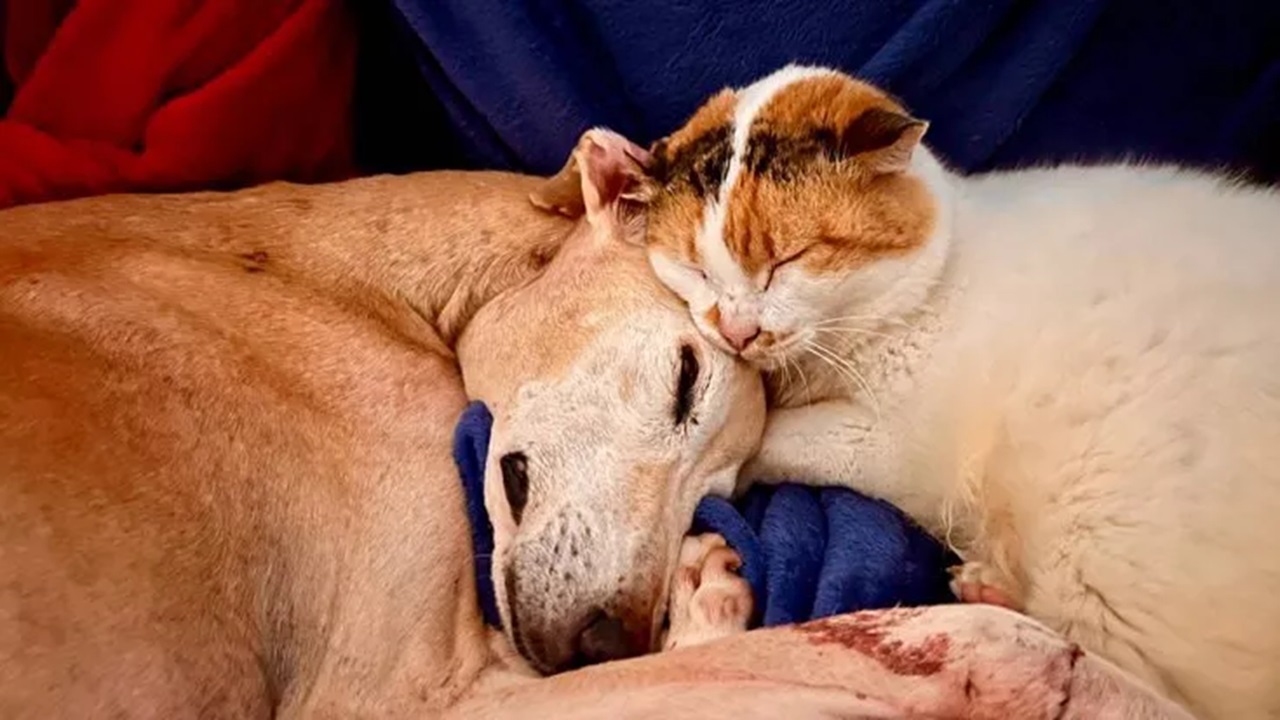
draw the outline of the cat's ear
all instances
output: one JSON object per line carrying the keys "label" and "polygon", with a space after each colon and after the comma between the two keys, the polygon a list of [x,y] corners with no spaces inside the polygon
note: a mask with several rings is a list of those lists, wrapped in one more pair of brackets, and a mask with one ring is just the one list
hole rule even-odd
{"label": "cat's ear", "polygon": [[913,155],[928,127],[928,123],[904,113],[882,108],[872,108],[865,111],[839,133],[838,152],[842,157],[855,158],[875,172],[884,174],[903,172],[909,167]]}
{"label": "cat's ear", "polygon": [[653,160],[649,152],[615,132],[599,128],[586,131],[581,137],[565,166],[531,193],[530,200],[537,207],[571,217],[578,217],[585,213],[589,221],[594,222],[606,212],[622,213],[640,210],[651,200],[657,185],[645,172]]}

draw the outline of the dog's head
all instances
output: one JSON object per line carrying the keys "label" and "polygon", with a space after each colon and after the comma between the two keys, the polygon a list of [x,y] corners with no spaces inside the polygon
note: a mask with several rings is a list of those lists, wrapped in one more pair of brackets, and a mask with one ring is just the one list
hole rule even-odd
{"label": "dog's head", "polygon": [[704,341],[680,304],[652,275],[639,242],[643,220],[635,193],[643,192],[644,152],[617,135],[596,130],[584,135],[565,169],[532,198],[537,205],[584,218],[540,278],[491,302],[472,320],[458,347],[469,396],[487,402],[494,416],[484,495],[494,528],[493,574],[503,624],[521,654],[543,673],[655,650],[671,576],[695,507],[703,495],[731,493],[740,466],[758,446],[765,414],[761,380],[755,372]]}

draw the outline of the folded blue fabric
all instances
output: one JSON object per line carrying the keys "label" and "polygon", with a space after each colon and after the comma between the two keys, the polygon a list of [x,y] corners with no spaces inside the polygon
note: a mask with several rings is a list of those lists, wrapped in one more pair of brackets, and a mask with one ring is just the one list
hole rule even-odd
{"label": "folded blue fabric", "polygon": [[[953,602],[947,569],[960,560],[891,505],[843,488],[817,488],[796,484],[754,487],[735,503],[716,497],[705,498],[696,509],[692,531],[720,533],[742,559],[741,575],[751,585],[756,602],[755,625],[774,626],[859,610]],[[475,570],[481,609],[487,624],[500,627],[490,568],[493,545],[492,530],[483,500],[484,471],[493,416],[481,402],[470,403],[455,428],[454,453],[465,495],[475,554]]]}

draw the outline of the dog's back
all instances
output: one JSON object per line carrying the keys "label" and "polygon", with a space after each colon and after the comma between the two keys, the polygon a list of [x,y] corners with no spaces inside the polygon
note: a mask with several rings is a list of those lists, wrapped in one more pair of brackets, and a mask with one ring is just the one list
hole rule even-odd
{"label": "dog's back", "polygon": [[[501,214],[476,223],[485,177],[376,179],[326,187],[270,186],[241,193],[162,197],[112,197],[7,211],[0,218],[0,589],[0,717],[268,717],[277,707],[320,706],[333,698],[290,696],[324,686],[352,705],[386,695],[384,685],[453,675],[484,640],[477,627],[460,626],[470,594],[405,591],[405,587],[449,587],[469,572],[464,517],[435,510],[461,501],[455,484],[424,480],[452,477],[449,431],[465,398],[447,345],[430,322],[379,282],[409,266],[405,245],[435,233],[446,248],[475,246],[462,229],[503,224]],[[562,232],[563,220],[538,221],[521,180],[497,196],[522,215],[526,232]],[[368,659],[406,642],[418,677],[400,677],[395,665],[367,666]]]}
{"label": "dog's back", "polygon": [[269,498],[250,482],[226,484],[211,481],[227,472],[251,478],[254,467],[230,467],[229,444],[295,443],[284,429],[303,418],[278,418],[279,428],[245,406],[270,378],[254,369],[250,343],[243,342],[246,296],[255,293],[265,314],[279,281],[254,277],[217,249],[166,245],[164,235],[197,232],[181,221],[186,205],[174,203],[173,212],[122,219],[134,198],[114,198],[6,212],[0,254],[0,414],[0,563],[7,577],[0,597],[5,633],[0,639],[0,714],[10,717],[56,714],[84,717],[117,713],[166,718],[209,714],[265,717],[270,712],[255,610],[265,588],[227,582],[228,577],[250,578],[273,548],[267,536],[254,537],[230,516],[265,504]]}

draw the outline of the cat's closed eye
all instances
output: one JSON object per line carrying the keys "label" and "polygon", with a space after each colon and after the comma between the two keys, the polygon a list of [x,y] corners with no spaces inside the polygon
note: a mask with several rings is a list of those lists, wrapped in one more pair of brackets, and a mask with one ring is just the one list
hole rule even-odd
{"label": "cat's closed eye", "polygon": [[814,246],[807,246],[775,261],[767,269],[767,273],[762,288],[767,289],[772,283],[775,273],[783,267],[793,263],[805,256]]}
{"label": "cat's closed eye", "polygon": [[690,274],[698,277],[703,280],[707,280],[708,279],[706,271],[702,266],[691,263],[681,263],[681,268]]}

